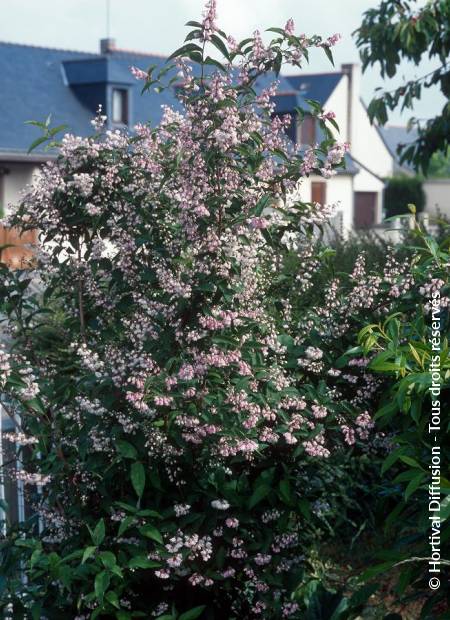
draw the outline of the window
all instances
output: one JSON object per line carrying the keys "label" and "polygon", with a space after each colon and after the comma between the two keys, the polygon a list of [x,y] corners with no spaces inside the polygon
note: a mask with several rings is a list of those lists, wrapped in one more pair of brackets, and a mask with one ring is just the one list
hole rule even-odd
{"label": "window", "polygon": [[128,124],[128,91],[125,89],[118,89],[114,88],[112,92],[112,122],[118,124]]}
{"label": "window", "polygon": [[283,114],[278,113],[274,113],[273,117],[278,117],[283,120],[287,117],[290,117],[290,123],[284,130],[288,137],[295,143],[296,141],[296,121],[292,114],[282,113]]}
{"label": "window", "polygon": [[24,481],[17,476],[18,472],[23,469],[22,460],[23,455],[30,452],[30,446],[21,446],[14,441],[14,434],[20,431],[20,419],[16,413],[12,420],[0,403],[0,535],[5,532],[6,522],[15,523],[22,522],[36,515],[36,505],[37,495],[41,495],[41,490],[33,485],[25,485]]}
{"label": "window", "polygon": [[311,182],[311,202],[318,203],[322,205],[326,203],[326,182]]}
{"label": "window", "polygon": [[7,210],[7,206],[5,197],[6,195],[6,187],[5,176],[10,173],[9,169],[0,165],[0,217],[2,217],[6,214]]}
{"label": "window", "polygon": [[24,520],[25,516],[23,486],[23,482],[16,480],[16,473],[19,468],[19,457],[17,451],[16,445],[7,440],[8,433],[13,433],[15,430],[15,425],[0,405],[0,500],[2,500],[0,507],[0,531],[4,532],[5,526],[5,518],[12,523],[20,522]]}
{"label": "window", "polygon": [[313,145],[316,141],[316,126],[315,119],[311,116],[305,116],[302,121],[300,125],[300,143],[303,145]]}

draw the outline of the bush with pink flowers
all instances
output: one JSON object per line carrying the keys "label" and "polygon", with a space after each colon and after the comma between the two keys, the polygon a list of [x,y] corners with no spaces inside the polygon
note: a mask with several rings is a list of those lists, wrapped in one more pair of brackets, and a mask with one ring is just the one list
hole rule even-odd
{"label": "bush with pink flowers", "polygon": [[[9,224],[41,231],[34,263],[24,272],[3,272],[1,303],[12,347],[0,353],[0,378],[6,409],[21,422],[14,440],[21,445],[22,472],[36,517],[8,531],[3,547],[0,605],[5,618],[157,618],[162,619],[301,618],[303,600],[296,588],[307,580],[310,547],[359,510],[357,499],[365,501],[357,482],[373,475],[369,451],[385,449],[384,439],[372,433],[373,422],[367,408],[380,384],[364,370],[364,359],[355,359],[349,372],[340,371],[338,359],[354,336],[356,319],[405,273],[394,257],[383,276],[368,283],[362,257],[351,276],[348,308],[336,279],[329,282],[326,304],[312,304],[315,278],[330,269],[330,253],[316,236],[330,215],[330,207],[302,202],[298,183],[311,172],[331,176],[342,163],[347,146],[336,142],[321,109],[314,107],[325,141],[304,151],[289,142],[284,130],[290,120],[276,117],[272,101],[277,86],[256,87],[262,76],[275,78],[284,63],[302,66],[311,47],[329,51],[336,38],[295,36],[291,20],[267,45],[258,33],[238,44],[216,27],[214,0],[209,1],[202,23],[190,22],[193,29],[160,76],[134,69],[145,88],[177,86],[181,112],[166,107],[158,127],[138,126],[133,134],[102,129],[104,118],[95,119],[96,133],[88,139],[65,135],[56,161],[49,163],[9,220]],[[353,489],[341,489],[344,476],[354,481]]]}

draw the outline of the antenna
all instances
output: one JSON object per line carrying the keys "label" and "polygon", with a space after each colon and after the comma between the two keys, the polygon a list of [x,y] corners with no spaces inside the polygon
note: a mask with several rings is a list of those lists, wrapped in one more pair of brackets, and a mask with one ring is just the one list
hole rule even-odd
{"label": "antenna", "polygon": [[106,0],[106,35],[107,39],[109,39],[111,34],[110,29],[111,24],[110,23],[110,0]]}

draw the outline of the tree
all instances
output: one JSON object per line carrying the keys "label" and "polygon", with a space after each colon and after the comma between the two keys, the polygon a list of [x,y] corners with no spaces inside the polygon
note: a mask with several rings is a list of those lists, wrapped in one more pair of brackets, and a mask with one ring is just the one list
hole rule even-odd
{"label": "tree", "polygon": [[437,152],[432,156],[428,172],[429,177],[434,178],[450,178],[450,149],[446,152]]}
{"label": "tree", "polygon": [[[440,89],[446,99],[450,97],[450,3],[446,0],[431,0],[418,7],[416,0],[383,0],[378,7],[365,12],[362,24],[356,32],[356,43],[359,48],[364,70],[379,63],[382,78],[396,76],[402,61],[411,61],[416,65],[426,58],[437,62],[438,66],[431,72],[416,79],[411,79],[392,91],[380,91],[369,104],[369,116],[383,125],[388,121],[388,112],[397,108],[413,110],[415,101],[420,99],[424,88],[436,87]],[[433,154],[447,152],[450,139],[450,103],[447,101],[439,115],[426,121],[412,118],[409,124],[417,129],[418,137],[413,143],[398,146],[402,161],[409,163],[426,174]]]}

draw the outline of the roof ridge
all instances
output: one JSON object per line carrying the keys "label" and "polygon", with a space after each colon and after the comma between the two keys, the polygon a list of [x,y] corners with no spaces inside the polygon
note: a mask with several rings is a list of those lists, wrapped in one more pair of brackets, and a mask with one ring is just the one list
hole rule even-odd
{"label": "roof ridge", "polygon": [[97,57],[112,56],[116,54],[122,54],[137,55],[147,57],[155,57],[167,59],[169,55],[160,53],[134,50],[130,50],[123,48],[115,48],[104,54],[93,51],[79,50],[64,48],[17,42],[0,40],[0,45],[16,47],[22,47],[34,49],[38,49],[52,51],[65,52],[75,54],[94,56]]}
{"label": "roof ridge", "polygon": [[381,127],[386,128],[393,128],[404,129],[408,131],[412,130],[411,129],[411,127],[409,130],[407,125],[393,124],[386,124]]}
{"label": "roof ridge", "polygon": [[105,55],[113,55],[117,53],[122,54],[139,55],[149,57],[157,57],[166,59],[170,56],[167,54],[157,53],[140,51],[136,50],[130,50],[123,48],[113,48]]}
{"label": "roof ridge", "polygon": [[296,97],[299,93],[299,91],[295,90],[290,90],[288,91],[279,91],[275,93],[275,96],[296,95]]}
{"label": "roof ridge", "polygon": [[89,55],[100,56],[99,52],[94,52],[79,50],[46,46],[34,44],[13,42],[0,40],[0,45],[19,47],[24,47],[28,48],[55,51],[73,53],[85,55]]}
{"label": "roof ridge", "polygon": [[345,75],[345,73],[341,71],[328,71],[324,72],[305,72],[294,74],[288,74],[283,77],[290,78],[294,78],[309,77],[313,76],[330,75]]}

